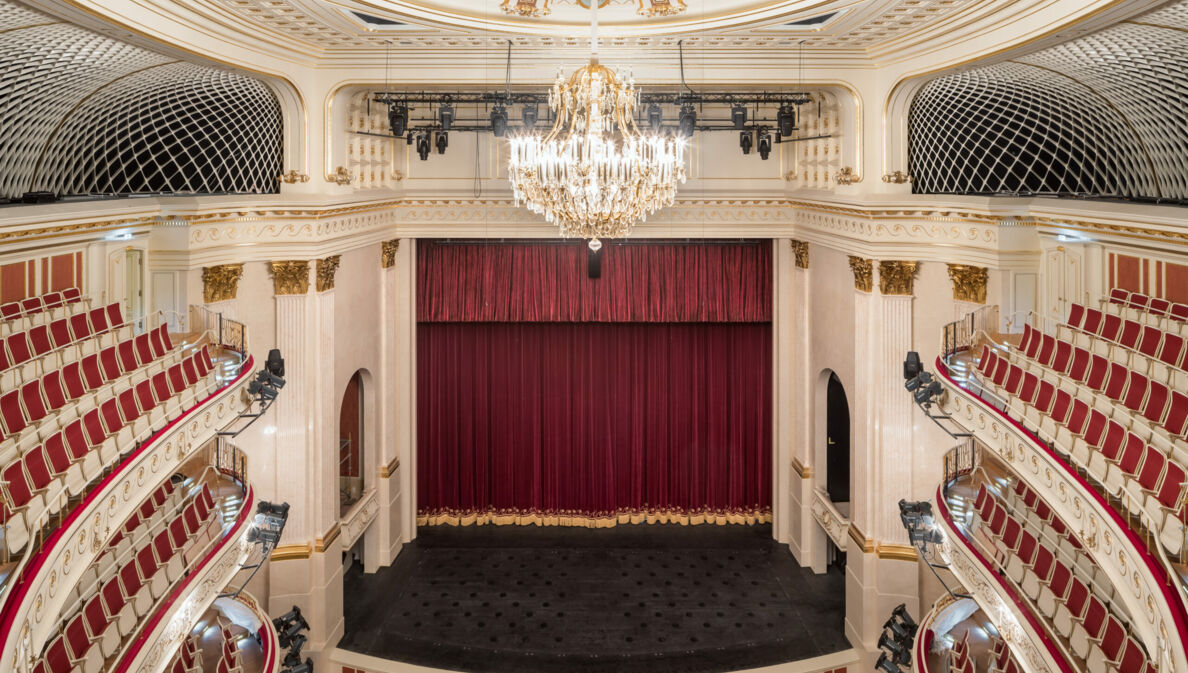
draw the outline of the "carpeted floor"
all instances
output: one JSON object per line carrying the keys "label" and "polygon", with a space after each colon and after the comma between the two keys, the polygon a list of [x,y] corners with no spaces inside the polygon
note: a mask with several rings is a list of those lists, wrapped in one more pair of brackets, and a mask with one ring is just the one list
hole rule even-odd
{"label": "carpeted floor", "polygon": [[339,647],[355,652],[437,668],[498,673],[570,672],[609,673],[717,672],[762,666],[817,656],[850,648],[844,634],[844,576],[838,569],[820,576],[798,566],[787,548],[772,541],[770,526],[698,526],[640,525],[600,530],[514,527],[422,527],[415,542],[405,546],[394,565],[368,576],[356,565],[344,578],[345,635]]}

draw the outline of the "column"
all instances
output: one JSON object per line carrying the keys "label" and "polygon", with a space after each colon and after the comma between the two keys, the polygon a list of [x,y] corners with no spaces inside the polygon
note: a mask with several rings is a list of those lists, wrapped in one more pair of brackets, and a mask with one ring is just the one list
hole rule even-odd
{"label": "column", "polygon": [[376,489],[380,510],[367,536],[364,564],[365,572],[374,572],[380,567],[390,565],[400,550],[403,540],[402,527],[400,475],[407,465],[400,462],[396,449],[398,430],[394,412],[396,405],[396,343],[397,333],[396,308],[398,287],[396,261],[399,254],[400,240],[382,241],[378,268],[382,318],[380,325],[380,368],[377,389],[377,424],[378,441],[372,443],[373,450],[379,451]]}
{"label": "column", "polygon": [[398,471],[400,492],[399,496],[401,521],[402,542],[410,542],[416,536],[416,497],[415,488],[417,432],[416,421],[416,393],[417,387],[416,354],[416,239],[402,239],[402,249],[395,259],[395,359],[394,368],[395,394],[396,454],[400,464]]}
{"label": "column", "polygon": [[794,336],[797,309],[793,286],[793,261],[792,246],[786,244],[786,239],[773,239],[772,371],[772,528],[773,536],[778,542],[789,543],[794,530],[798,528],[793,519],[799,519],[799,511],[794,509],[793,479],[800,480],[793,475],[792,460],[794,453],[795,428],[802,418],[796,415],[794,377],[798,369]]}
{"label": "column", "polygon": [[812,566],[815,571],[824,571],[824,551],[815,534],[816,525],[811,514],[813,450],[812,425],[812,370],[803,365],[802,358],[810,349],[809,280],[809,249],[807,241],[789,240],[789,247],[794,263],[791,273],[789,299],[783,302],[785,310],[791,313],[790,339],[793,365],[782,374],[791,388],[792,410],[782,409],[781,413],[789,416],[798,423],[790,429],[792,445],[789,476],[789,485],[791,514],[788,528],[789,544],[792,552],[802,566]]}

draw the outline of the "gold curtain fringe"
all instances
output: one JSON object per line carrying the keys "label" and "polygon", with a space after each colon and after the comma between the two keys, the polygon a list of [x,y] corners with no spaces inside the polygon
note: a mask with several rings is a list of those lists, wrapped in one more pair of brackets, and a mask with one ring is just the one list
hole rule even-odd
{"label": "gold curtain fringe", "polygon": [[753,525],[770,522],[772,517],[770,509],[755,509],[732,512],[712,511],[708,510],[689,512],[675,510],[621,511],[616,513],[585,515],[576,513],[479,511],[463,512],[446,511],[429,514],[418,514],[417,524],[435,526],[439,525],[458,526],[485,525],[554,526],[597,528],[608,528],[623,524],[639,524],[730,525],[734,524]]}

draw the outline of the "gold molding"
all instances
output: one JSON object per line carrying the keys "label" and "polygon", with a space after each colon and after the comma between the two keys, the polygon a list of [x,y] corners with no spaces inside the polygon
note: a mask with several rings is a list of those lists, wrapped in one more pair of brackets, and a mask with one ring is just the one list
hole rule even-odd
{"label": "gold molding", "polygon": [[795,456],[792,460],[792,469],[801,479],[809,479],[812,475],[811,467],[803,465]]}
{"label": "gold molding", "polygon": [[878,543],[875,546],[875,553],[880,560],[910,561],[914,562],[918,560],[918,554],[916,548],[909,545]]}
{"label": "gold molding", "polygon": [[399,457],[397,456],[392,459],[388,464],[381,466],[379,476],[384,479],[389,478],[395,474],[400,465]]}
{"label": "gold molding", "polygon": [[322,259],[317,259],[315,263],[316,291],[321,292],[334,289],[335,285],[335,276],[341,260],[341,255],[335,255]]}
{"label": "gold molding", "polygon": [[203,267],[202,271],[203,293],[203,299],[206,304],[236,299],[237,294],[237,285],[243,273],[243,263],[237,264],[227,264],[209,267]]}
{"label": "gold molding", "polygon": [[863,533],[858,528],[855,523],[851,522],[849,528],[849,534],[852,541],[861,549],[863,553],[867,554],[875,552],[875,544],[873,540],[865,537]]}
{"label": "gold molding", "polygon": [[971,302],[982,304],[986,304],[987,294],[988,268],[950,263],[948,267],[948,274],[953,284],[953,298],[958,301]]}
{"label": "gold molding", "polygon": [[281,545],[273,549],[270,558],[273,562],[289,560],[301,560],[308,559],[311,554],[311,548],[309,543]]}
{"label": "gold molding", "polygon": [[860,291],[869,293],[873,291],[872,270],[872,260],[870,260],[855,256],[849,256],[849,265],[853,273],[855,289]]}
{"label": "gold molding", "polygon": [[882,175],[882,182],[890,184],[910,184],[913,180],[909,174],[900,170],[895,170],[895,171]]}
{"label": "gold molding", "polygon": [[381,242],[381,268],[390,268],[394,266],[395,262],[396,254],[399,248],[400,238]]}
{"label": "gold molding", "polygon": [[278,176],[277,180],[287,184],[304,183],[309,182],[310,178],[307,174],[299,172],[295,169],[291,169],[289,172]]}
{"label": "gold molding", "polygon": [[863,179],[851,166],[844,167],[835,175],[834,180],[835,184],[846,186],[861,183]]}
{"label": "gold molding", "polygon": [[879,284],[881,294],[888,295],[909,296],[913,294],[914,286],[914,279],[919,267],[919,262],[908,261],[882,260],[879,264]]}
{"label": "gold molding", "polygon": [[809,269],[809,251],[807,242],[793,239],[789,241],[795,258],[797,268]]}
{"label": "gold molding", "polygon": [[340,527],[339,522],[335,522],[324,536],[320,536],[314,540],[313,553],[324,553],[329,546],[336,540],[340,533]]}
{"label": "gold molding", "polygon": [[326,181],[341,186],[349,185],[354,180],[354,176],[349,170],[342,166],[338,166],[333,173],[326,174]]}
{"label": "gold molding", "polygon": [[274,282],[274,291],[276,295],[302,295],[307,293],[309,288],[309,261],[288,260],[290,261],[274,261],[270,263],[270,268]]}

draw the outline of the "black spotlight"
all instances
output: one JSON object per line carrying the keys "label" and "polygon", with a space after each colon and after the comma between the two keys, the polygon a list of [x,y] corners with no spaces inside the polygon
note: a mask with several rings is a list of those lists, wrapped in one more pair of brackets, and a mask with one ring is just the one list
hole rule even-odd
{"label": "black spotlight", "polygon": [[931,374],[927,372],[921,371],[919,374],[905,382],[905,389],[912,393],[922,386],[926,386],[932,382],[933,378]]}
{"label": "black spotlight", "polygon": [[396,137],[401,137],[406,133],[408,124],[409,115],[408,108],[403,105],[395,105],[390,107],[388,114],[391,132]]}
{"label": "black spotlight", "polygon": [[758,152],[762,160],[767,160],[771,154],[772,148],[772,138],[768,127],[760,127],[757,132],[757,146]]}
{"label": "black spotlight", "polygon": [[740,131],[739,138],[740,147],[744,155],[750,154],[753,144],[753,133],[750,131]]}
{"label": "black spotlight", "polygon": [[737,104],[731,107],[731,120],[735,129],[737,130],[741,130],[745,127],[747,119],[747,110],[745,106],[740,104]]}
{"label": "black spotlight", "polygon": [[663,122],[663,111],[658,103],[651,103],[647,110],[647,121],[649,126],[653,132],[659,131]]}
{"label": "black spotlight", "polygon": [[906,356],[903,366],[903,375],[905,380],[910,379],[918,375],[922,370],[922,363],[918,352],[913,351],[909,351]]}
{"label": "black spotlight", "polygon": [[265,369],[274,376],[281,378],[285,377],[285,367],[284,360],[279,349],[273,348],[268,353],[265,363]]}
{"label": "black spotlight", "polygon": [[778,128],[779,134],[783,137],[788,137],[794,134],[796,123],[796,112],[795,107],[791,104],[786,103],[781,105],[777,116]]}
{"label": "black spotlight", "polygon": [[439,120],[441,127],[445,131],[450,130],[455,119],[455,111],[452,104],[446,103],[439,108]]}
{"label": "black spotlight", "polygon": [[431,151],[430,140],[427,133],[422,132],[417,134],[416,141],[415,141],[417,153],[422,161],[427,160]]}
{"label": "black spotlight", "polygon": [[490,117],[492,129],[495,137],[503,137],[506,135],[508,122],[508,114],[505,107],[502,103],[498,103],[491,109]]}
{"label": "black spotlight", "polygon": [[525,104],[522,110],[521,117],[524,128],[529,129],[534,128],[538,120],[538,107],[534,104]]}
{"label": "black spotlight", "polygon": [[435,145],[438,155],[444,154],[448,146],[449,138],[449,133],[445,130],[436,132]]}
{"label": "black spotlight", "polygon": [[693,103],[686,103],[681,106],[679,117],[679,134],[685,137],[691,137],[694,133],[697,121],[697,114]]}
{"label": "black spotlight", "polygon": [[902,673],[902,669],[895,663],[889,659],[886,653],[881,653],[875,665],[875,670],[884,673]]}

